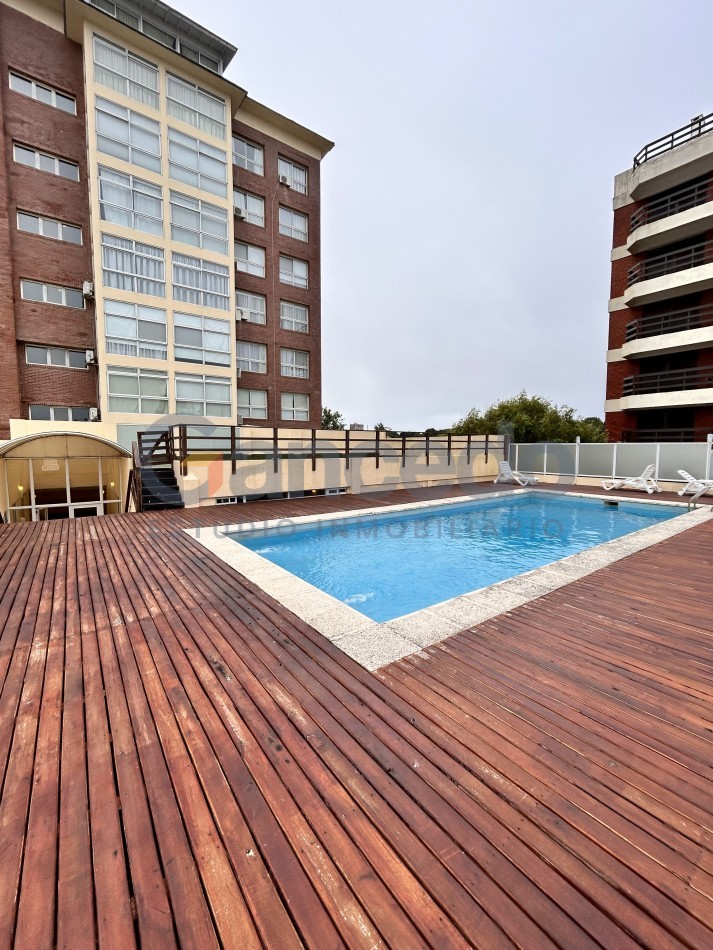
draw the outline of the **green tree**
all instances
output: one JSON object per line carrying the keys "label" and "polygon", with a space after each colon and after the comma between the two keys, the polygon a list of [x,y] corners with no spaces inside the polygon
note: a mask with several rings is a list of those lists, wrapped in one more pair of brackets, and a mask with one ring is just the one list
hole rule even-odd
{"label": "green tree", "polygon": [[346,423],[344,418],[341,413],[335,410],[332,410],[326,407],[322,407],[321,416],[321,424],[323,430],[344,430],[346,427]]}
{"label": "green tree", "polygon": [[454,434],[508,434],[515,442],[573,442],[578,435],[583,442],[606,442],[606,435],[602,420],[595,417],[579,418],[572,407],[565,405],[559,406],[544,397],[527,395],[524,390],[517,395],[493,404],[483,412],[474,408],[463,418],[454,424],[451,430]]}
{"label": "green tree", "polygon": [[379,422],[375,424],[374,429],[376,431],[380,431],[384,432],[391,431],[386,425],[381,422]]}

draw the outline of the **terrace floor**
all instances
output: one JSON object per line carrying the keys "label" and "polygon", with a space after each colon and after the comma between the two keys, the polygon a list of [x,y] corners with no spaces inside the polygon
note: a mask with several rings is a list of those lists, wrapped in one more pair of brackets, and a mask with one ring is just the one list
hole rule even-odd
{"label": "terrace floor", "polygon": [[473,492],[474,486],[304,500],[0,527],[0,946],[233,947],[525,947],[712,947],[713,932],[713,522],[697,527],[371,674],[184,534],[182,527],[281,517]]}

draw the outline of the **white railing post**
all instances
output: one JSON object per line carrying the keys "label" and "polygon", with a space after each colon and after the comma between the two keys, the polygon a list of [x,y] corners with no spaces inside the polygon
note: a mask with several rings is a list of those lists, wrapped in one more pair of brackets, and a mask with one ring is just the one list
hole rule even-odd
{"label": "white railing post", "polygon": [[575,470],[574,475],[576,484],[579,473],[579,465],[580,451],[581,437],[576,435],[575,448]]}
{"label": "white railing post", "polygon": [[519,471],[519,443],[515,443],[515,465],[514,467],[515,471]]}
{"label": "white railing post", "polygon": [[612,466],[612,479],[616,479],[616,471],[617,451],[617,447],[619,443],[613,443]]}
{"label": "white railing post", "polygon": [[547,453],[548,443],[544,443],[543,467],[543,475],[547,474]]}
{"label": "white railing post", "polygon": [[656,445],[655,462],[655,469],[654,477],[657,481],[659,477],[659,469],[660,455],[661,443],[657,441]]}

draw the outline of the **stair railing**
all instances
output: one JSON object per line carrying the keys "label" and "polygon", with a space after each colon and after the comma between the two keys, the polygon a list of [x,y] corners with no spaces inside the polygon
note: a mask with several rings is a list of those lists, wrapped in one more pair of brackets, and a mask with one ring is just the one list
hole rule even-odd
{"label": "stair railing", "polygon": [[133,465],[129,475],[125,507],[125,511],[129,512],[132,500],[135,512],[141,512],[143,508],[142,485],[142,468],[141,453],[138,441],[132,442],[132,459]]}

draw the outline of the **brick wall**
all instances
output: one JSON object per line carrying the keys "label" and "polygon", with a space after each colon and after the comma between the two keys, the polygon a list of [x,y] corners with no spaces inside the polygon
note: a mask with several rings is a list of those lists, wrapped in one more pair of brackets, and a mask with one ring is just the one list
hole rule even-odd
{"label": "brick wall", "polygon": [[[20,281],[24,278],[78,288],[92,276],[87,181],[82,48],[54,30],[17,11],[0,4],[0,78],[3,120],[0,183],[0,273],[3,277],[0,324],[9,326],[11,310],[14,336],[11,346],[2,346],[0,393],[0,436],[8,431],[8,418],[27,413],[19,407],[34,403],[61,405],[97,405],[95,371],[84,374],[80,385],[72,371],[24,366],[24,342],[82,348],[95,348],[95,318],[91,302],[83,311],[21,300]],[[8,89],[9,68],[74,96],[78,103],[76,117]],[[83,245],[79,246],[17,231],[17,209],[41,214],[82,227]],[[14,163],[12,141],[69,159],[79,165],[80,179],[78,183]],[[19,387],[19,397],[6,390]]]}
{"label": "brick wall", "polygon": [[[320,170],[319,161],[281,143],[275,139],[234,120],[233,131],[264,148],[264,175],[260,176],[238,166],[233,166],[234,186],[265,200],[265,228],[235,219],[235,239],[266,248],[266,278],[236,272],[237,289],[266,296],[266,325],[237,322],[237,339],[265,344],[267,348],[267,374],[243,373],[238,383],[240,388],[268,390],[268,420],[255,420],[255,424],[277,425],[287,427],[319,426],[321,415],[321,309],[320,262]],[[279,257],[281,253],[307,261],[309,266],[309,286],[307,291],[279,282]],[[309,352],[309,380],[280,376],[280,347],[286,347]],[[308,168],[308,194],[304,195],[278,182],[278,155]],[[278,210],[281,205],[308,216],[308,243],[279,234]],[[280,329],[280,300],[307,306],[309,310],[309,334]],[[310,416],[309,423],[281,419],[280,396],[283,392],[309,394]]]}

